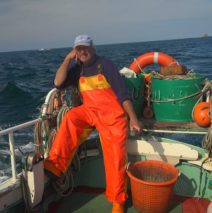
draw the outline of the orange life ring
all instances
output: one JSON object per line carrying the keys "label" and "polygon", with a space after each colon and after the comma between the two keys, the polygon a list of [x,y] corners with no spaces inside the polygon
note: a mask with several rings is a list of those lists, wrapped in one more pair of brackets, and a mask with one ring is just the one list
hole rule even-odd
{"label": "orange life ring", "polygon": [[147,66],[147,65],[154,64],[158,64],[164,66],[169,66],[174,64],[178,64],[176,60],[170,56],[161,52],[150,52],[143,54],[138,57],[131,63],[129,68],[135,72],[137,73],[141,71],[141,69]]}

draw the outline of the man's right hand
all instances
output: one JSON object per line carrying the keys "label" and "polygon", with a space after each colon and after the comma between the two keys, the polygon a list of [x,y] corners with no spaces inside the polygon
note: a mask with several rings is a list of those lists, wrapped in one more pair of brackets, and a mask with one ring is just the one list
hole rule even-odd
{"label": "man's right hand", "polygon": [[69,60],[70,61],[76,58],[76,52],[74,48],[73,50],[66,55],[65,60]]}
{"label": "man's right hand", "polygon": [[66,79],[68,75],[69,66],[70,62],[71,61],[76,58],[76,52],[74,48],[72,51],[67,54],[63,62],[58,69],[56,73],[56,75],[54,81],[54,85],[58,88],[63,84]]}

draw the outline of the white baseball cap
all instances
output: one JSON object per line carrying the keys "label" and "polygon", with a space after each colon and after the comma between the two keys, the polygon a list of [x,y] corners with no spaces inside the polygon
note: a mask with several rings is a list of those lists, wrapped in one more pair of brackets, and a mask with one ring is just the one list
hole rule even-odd
{"label": "white baseball cap", "polygon": [[74,48],[81,45],[84,46],[91,46],[93,42],[91,37],[88,35],[78,35],[75,39],[74,44],[73,48],[74,46]]}

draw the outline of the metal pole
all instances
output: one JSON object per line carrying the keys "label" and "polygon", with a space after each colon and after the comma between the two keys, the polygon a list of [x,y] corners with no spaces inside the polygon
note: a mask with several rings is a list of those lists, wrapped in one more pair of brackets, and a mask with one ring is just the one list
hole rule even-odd
{"label": "metal pole", "polygon": [[0,136],[2,136],[10,133],[11,132],[15,132],[15,131],[29,127],[33,125],[37,122],[42,120],[42,118],[37,118],[37,119],[29,121],[25,123],[12,127],[8,128],[9,129],[1,130],[0,132]]}
{"label": "metal pole", "polygon": [[174,130],[164,130],[166,129],[162,130],[147,129],[143,129],[141,130],[145,132],[149,132],[164,133],[169,133],[173,134],[171,133],[180,134],[195,134],[204,135],[208,132],[193,131]]}
{"label": "metal pole", "polygon": [[17,179],[16,165],[15,156],[14,141],[13,132],[10,132],[9,135],[9,143],[11,158],[11,162],[12,176],[12,180],[15,182]]}

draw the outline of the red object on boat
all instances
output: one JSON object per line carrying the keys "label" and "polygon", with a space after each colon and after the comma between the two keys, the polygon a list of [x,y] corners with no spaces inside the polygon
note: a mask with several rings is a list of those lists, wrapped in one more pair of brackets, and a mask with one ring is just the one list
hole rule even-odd
{"label": "red object on boat", "polygon": [[194,121],[201,127],[209,127],[211,123],[210,110],[210,103],[206,102],[201,102],[197,104],[196,104],[194,109],[193,116]]}
{"label": "red object on boat", "polygon": [[133,205],[139,212],[148,213],[162,213],[167,212],[172,203],[173,199],[174,191],[174,186],[177,180],[179,175],[179,171],[172,165],[162,161],[154,160],[144,160],[146,161],[141,161],[134,163],[130,165],[127,171],[128,176],[130,177],[131,189]]}

